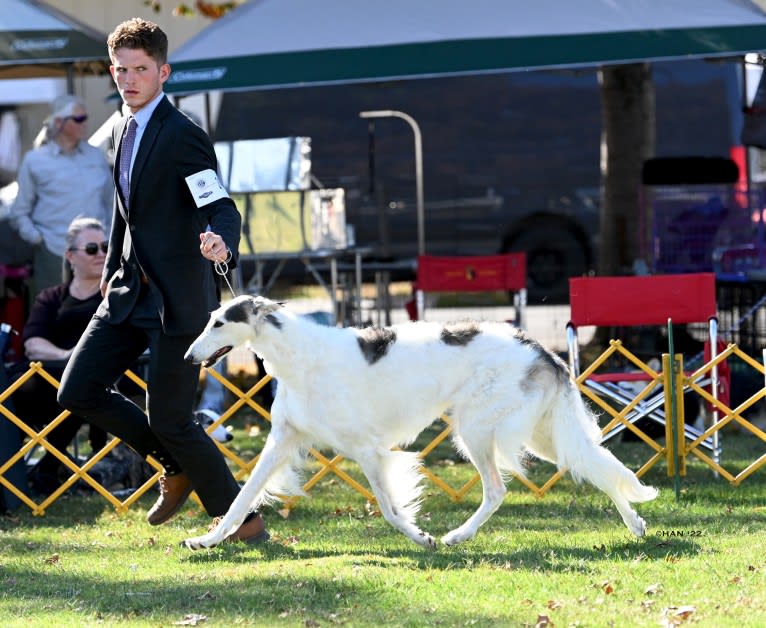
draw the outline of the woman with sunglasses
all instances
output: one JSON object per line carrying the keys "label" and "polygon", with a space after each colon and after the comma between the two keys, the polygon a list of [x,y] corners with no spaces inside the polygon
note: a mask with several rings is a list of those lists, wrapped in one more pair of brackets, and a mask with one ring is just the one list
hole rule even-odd
{"label": "woman with sunglasses", "polygon": [[24,156],[18,172],[18,194],[10,211],[11,223],[22,239],[34,246],[31,290],[34,297],[44,288],[58,283],[62,261],[66,247],[65,239],[70,222],[86,208],[89,215],[101,221],[108,234],[114,191],[110,165],[102,151],[88,143],[86,137],[88,115],[83,102],[75,96],[63,95],[52,103],[52,112],[35,141],[33,149]]}
{"label": "woman with sunglasses", "polygon": [[[100,283],[108,246],[103,224],[95,218],[77,218],[70,224],[66,234],[64,260],[59,272],[63,275],[63,283],[42,290],[35,301],[23,331],[24,351],[29,361],[42,361],[46,371],[58,380],[75,346],[101,301]],[[56,389],[41,377],[33,376],[11,397],[17,414],[28,425],[39,429],[56,417],[62,410],[56,400]],[[29,478],[33,489],[38,494],[49,494],[62,483],[57,474],[63,465],[52,454],[46,453],[36,465]],[[47,437],[48,441],[61,451],[65,450],[84,422],[79,416],[71,415]],[[90,425],[90,444],[94,452],[100,450],[106,442],[106,433],[96,426]],[[29,369],[25,361],[13,368],[13,380]]]}

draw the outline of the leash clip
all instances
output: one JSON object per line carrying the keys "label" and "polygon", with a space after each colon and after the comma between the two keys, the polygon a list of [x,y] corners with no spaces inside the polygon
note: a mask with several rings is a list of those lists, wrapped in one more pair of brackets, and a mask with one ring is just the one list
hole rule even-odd
{"label": "leash clip", "polygon": [[214,268],[217,274],[223,277],[227,285],[233,296],[237,296],[229,280],[227,275],[229,271],[229,263],[234,255],[230,249],[227,249],[228,253],[227,258],[222,261],[218,261],[214,262]]}

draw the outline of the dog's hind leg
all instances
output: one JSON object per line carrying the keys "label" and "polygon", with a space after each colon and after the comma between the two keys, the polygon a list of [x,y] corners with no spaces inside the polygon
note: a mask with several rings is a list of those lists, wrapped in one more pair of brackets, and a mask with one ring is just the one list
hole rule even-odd
{"label": "dog's hind leg", "polygon": [[429,548],[435,548],[437,544],[433,536],[421,530],[414,522],[419,506],[418,498],[421,492],[420,482],[421,476],[419,472],[420,461],[416,453],[397,451],[368,451],[362,452],[357,461],[369,482],[383,516],[389,523],[417,544]]}
{"label": "dog's hind leg", "polygon": [[473,464],[480,474],[483,492],[481,504],[471,517],[460,526],[443,536],[441,540],[446,545],[454,545],[473,538],[481,525],[486,522],[502,503],[507,490],[496,462],[494,435],[486,430],[456,437],[455,442],[459,445],[462,452]]}
{"label": "dog's hind leg", "polygon": [[580,470],[581,475],[611,498],[627,527],[636,537],[644,537],[646,530],[646,523],[631,506],[630,501],[647,501],[656,497],[656,491],[639,483],[632,471],[628,469],[608,450],[600,446],[595,446],[589,456],[590,460],[587,470]]}
{"label": "dog's hind leg", "polygon": [[217,526],[205,535],[186,539],[184,544],[190,549],[212,548],[219,544],[240,527],[252,507],[258,503],[264,495],[270,479],[285,465],[292,461],[294,452],[302,445],[297,431],[287,425],[277,427],[272,424],[272,430],[267,438],[260,456],[249,478]]}
{"label": "dog's hind leg", "polygon": [[553,410],[552,427],[553,442],[556,453],[556,461],[561,468],[567,468],[575,479],[585,479],[604,492],[612,499],[628,529],[638,537],[644,536],[646,529],[645,522],[630,505],[634,502],[644,502],[654,499],[657,495],[657,490],[641,483],[635,474],[624,465],[608,450],[599,444],[599,432],[592,417],[584,405],[577,391],[573,389],[569,395],[561,395]]}

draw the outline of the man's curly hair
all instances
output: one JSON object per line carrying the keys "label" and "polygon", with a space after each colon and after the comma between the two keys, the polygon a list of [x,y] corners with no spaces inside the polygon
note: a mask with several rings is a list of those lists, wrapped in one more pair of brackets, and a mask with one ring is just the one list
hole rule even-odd
{"label": "man's curly hair", "polygon": [[114,59],[115,52],[123,48],[143,50],[160,65],[167,63],[168,41],[166,34],[156,23],[139,18],[133,18],[119,24],[108,37],[107,44],[110,58]]}

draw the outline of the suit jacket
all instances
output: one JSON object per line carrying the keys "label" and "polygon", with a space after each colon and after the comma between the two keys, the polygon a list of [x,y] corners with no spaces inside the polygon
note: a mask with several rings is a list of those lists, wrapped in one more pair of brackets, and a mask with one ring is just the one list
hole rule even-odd
{"label": "suit jacket", "polygon": [[[165,96],[155,110],[143,134],[131,173],[129,209],[125,205],[117,178],[120,174],[115,166],[115,208],[103,278],[108,282],[106,296],[95,315],[117,324],[128,319],[139,297],[143,272],[157,303],[164,331],[170,335],[199,334],[209,318],[209,313],[219,306],[220,279],[215,273],[212,263],[201,256],[199,236],[209,224],[214,232],[221,235],[234,256],[228,266],[236,265],[242,217],[231,199],[222,198],[198,208],[186,182],[185,177],[210,169],[217,173],[217,161],[212,143],[205,132],[171,104]],[[113,135],[118,165],[121,143],[128,118],[123,118],[114,126]]]}

